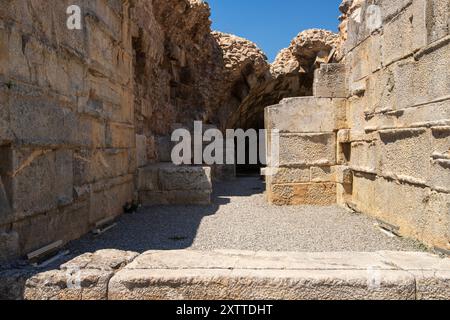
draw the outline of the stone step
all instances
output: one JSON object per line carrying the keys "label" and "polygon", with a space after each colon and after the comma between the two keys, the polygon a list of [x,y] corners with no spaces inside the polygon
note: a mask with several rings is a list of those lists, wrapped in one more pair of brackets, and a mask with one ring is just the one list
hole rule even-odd
{"label": "stone step", "polygon": [[[34,270],[0,272],[0,298],[30,299],[79,300],[101,299],[108,300],[217,299],[248,300],[261,299],[326,300],[359,299],[392,299],[407,300],[450,299],[450,260],[426,253],[404,252],[387,252],[361,253],[351,252],[329,253],[307,253],[224,251],[197,251],[185,250],[163,251],[150,251],[140,254],[115,250],[102,250],[82,255],[62,265],[60,269],[39,273]],[[19,288],[17,284],[22,284],[25,288]]]}
{"label": "stone step", "polygon": [[161,205],[206,205],[211,203],[212,185],[211,168],[204,166],[177,166],[171,163],[159,163],[139,169],[138,178],[139,197],[141,202],[144,206]]}
{"label": "stone step", "polygon": [[287,253],[227,251],[201,252],[183,250],[185,251],[153,251],[142,254],[113,277],[109,283],[108,298],[113,300],[132,299],[238,299],[285,299],[302,300],[323,299],[327,300],[346,299],[450,299],[450,260],[423,253],[380,252],[376,253]]}

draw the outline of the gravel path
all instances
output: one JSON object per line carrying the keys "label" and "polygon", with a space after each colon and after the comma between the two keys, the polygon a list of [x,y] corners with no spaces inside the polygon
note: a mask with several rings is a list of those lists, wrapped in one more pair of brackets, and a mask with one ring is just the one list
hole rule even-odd
{"label": "gravel path", "polygon": [[338,207],[312,207],[308,206],[286,207],[272,206],[266,203],[263,192],[264,184],[257,178],[240,178],[236,181],[222,183],[215,185],[214,206],[176,206],[143,208],[139,213],[121,216],[116,228],[99,237],[87,236],[70,244],[69,248],[74,254],[110,248],[143,252],[149,250],[194,249],[202,250],[217,249],[228,249],[276,251],[314,251],[321,252],[344,251],[373,251],[384,250],[417,251],[422,249],[416,242],[406,239],[392,238],[381,232],[375,225],[375,221],[363,215],[352,214]]}

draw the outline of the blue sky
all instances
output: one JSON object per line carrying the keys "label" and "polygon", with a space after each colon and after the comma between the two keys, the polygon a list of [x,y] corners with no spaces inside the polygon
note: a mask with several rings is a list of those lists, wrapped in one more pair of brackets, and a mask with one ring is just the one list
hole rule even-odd
{"label": "blue sky", "polygon": [[206,0],[210,5],[212,13],[213,29],[216,30],[237,35],[248,39],[256,43],[267,55],[269,60],[273,61],[276,55],[281,49],[289,46],[291,40],[301,31],[312,28],[321,28],[336,31],[339,23],[338,18],[340,14],[338,8],[342,0],[230,0]]}

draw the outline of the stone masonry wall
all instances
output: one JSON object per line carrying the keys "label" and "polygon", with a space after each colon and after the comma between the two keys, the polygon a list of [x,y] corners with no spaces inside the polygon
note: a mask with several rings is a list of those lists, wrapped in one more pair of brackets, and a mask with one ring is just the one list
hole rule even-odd
{"label": "stone masonry wall", "polygon": [[133,106],[133,56],[128,1],[113,0],[77,1],[83,11],[83,30],[69,30],[66,26],[66,9],[73,1],[60,0],[44,1],[7,0],[0,3],[0,239],[0,261],[33,251],[56,240],[70,241],[89,231],[96,221],[121,214],[125,203],[133,199],[136,164],[136,149]]}
{"label": "stone masonry wall", "polygon": [[[410,0],[398,1],[380,0],[376,1],[355,1],[344,13],[346,17],[347,37],[343,49],[343,62],[347,67],[347,80],[349,89],[347,110],[349,131],[339,134],[339,144],[351,146],[351,155],[346,163],[353,172],[353,189],[348,201],[357,210],[370,214],[390,224],[403,235],[418,239],[427,244],[450,250],[450,37],[449,33],[450,15],[450,2],[446,0]],[[381,16],[381,25],[377,25],[375,17],[378,9]]]}
{"label": "stone masonry wall", "polygon": [[[334,201],[358,211],[374,216],[395,232],[445,250],[450,250],[450,40],[449,32],[450,4],[449,0],[359,1],[344,1],[342,5],[341,44],[338,64],[324,64],[316,71],[314,83],[314,97],[292,100],[266,109],[266,128],[280,130],[280,160],[275,168],[277,173],[268,179],[268,193],[270,201],[277,204],[327,204]],[[341,104],[337,103],[342,97],[345,102],[346,115],[342,118]],[[330,197],[330,188],[336,188],[336,198]],[[329,119],[344,119],[337,123]],[[319,180],[312,180],[319,173]],[[324,182],[330,187],[325,189]]]}

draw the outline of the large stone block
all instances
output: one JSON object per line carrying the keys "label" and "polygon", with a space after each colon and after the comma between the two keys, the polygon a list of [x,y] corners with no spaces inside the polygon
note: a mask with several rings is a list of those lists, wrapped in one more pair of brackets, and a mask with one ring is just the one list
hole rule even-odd
{"label": "large stone block", "polygon": [[129,150],[125,149],[81,149],[74,152],[74,182],[76,186],[80,186],[94,182],[106,179],[125,175],[129,173],[129,169],[131,165],[130,160]]}
{"label": "large stone block", "polygon": [[282,184],[299,183],[303,183],[310,182],[311,176],[310,168],[285,168],[279,167],[281,168],[266,168],[265,173],[268,184]]}
{"label": "large stone block", "polygon": [[392,69],[394,76],[395,89],[396,109],[401,109],[422,104],[427,104],[435,100],[444,98],[448,96],[450,84],[450,78],[447,72],[442,70],[450,70],[450,45],[446,45],[432,49],[426,54],[417,59],[408,59],[394,65]]}
{"label": "large stone block", "polygon": [[55,146],[68,145],[77,145],[79,141],[78,123],[78,119],[76,115],[72,110],[73,106],[60,99],[46,95],[44,92],[34,87],[23,85],[12,85],[10,92],[10,127],[16,139],[16,143],[26,144]]}
{"label": "large stone block", "polygon": [[207,205],[211,204],[211,191],[207,190],[176,190],[172,191],[139,191],[139,197],[140,201],[144,206],[167,205]]}
{"label": "large stone block", "polygon": [[380,131],[380,149],[379,153],[382,175],[408,181],[412,183],[426,184],[430,174],[430,158],[432,153],[431,146],[431,139],[429,131],[424,129],[405,129],[401,130],[386,130]]}
{"label": "large stone block", "polygon": [[[0,222],[6,220],[8,216],[10,216],[12,213],[10,202],[7,195],[6,190],[2,182],[1,176],[0,178]],[[0,150],[1,152],[1,147]]]}
{"label": "large stone block", "polygon": [[350,89],[354,83],[368,76],[378,70],[382,68],[381,55],[381,37],[378,33],[372,35],[366,39],[357,47],[347,55],[346,59],[348,83]]}
{"label": "large stone block", "polygon": [[136,145],[134,126],[125,124],[109,122],[106,127],[106,144],[108,148],[134,148]]}
{"label": "large stone block", "polygon": [[430,245],[446,250],[450,250],[450,194],[436,192],[432,191],[429,196],[426,211],[424,214],[426,221],[422,235],[420,240]]}
{"label": "large stone block", "polygon": [[9,174],[10,182],[11,206],[17,217],[24,217],[48,211],[62,205],[67,205],[73,201],[73,166],[72,151],[63,149],[56,150],[46,149],[20,148],[22,149],[10,149],[11,154],[12,164]]}
{"label": "large stone block", "polygon": [[450,191],[450,126],[445,126],[443,127],[438,127],[432,128],[433,154],[432,156],[433,158],[431,166],[431,180],[430,184],[433,188],[446,191]]}
{"label": "large stone block", "polygon": [[280,166],[302,165],[332,165],[336,164],[336,133],[318,133],[316,134],[280,134],[279,143],[279,162]]}
{"label": "large stone block", "polygon": [[268,185],[268,199],[270,203],[277,205],[310,205],[327,206],[336,204],[336,183],[305,183],[303,184],[284,184]]}
{"label": "large stone block", "polygon": [[160,185],[159,184],[159,166],[148,166],[143,168],[139,168],[138,173],[138,189],[141,191],[156,191],[161,189]]}
{"label": "large stone block", "polygon": [[82,201],[67,206],[49,211],[44,214],[34,216],[13,223],[12,228],[19,236],[20,255],[24,255],[56,241],[61,240],[65,243],[76,239],[88,232],[90,230],[89,219],[89,203]]}
{"label": "large stone block", "polygon": [[379,170],[379,165],[378,161],[379,153],[376,141],[367,142],[365,141],[358,141],[351,144],[351,159],[350,164],[353,170],[357,171],[361,171],[369,173],[377,173]]}
{"label": "large stone block", "polygon": [[0,232],[0,264],[4,263],[7,261],[18,257],[20,253],[19,240],[19,235],[15,232]]}
{"label": "large stone block", "polygon": [[386,66],[407,56],[413,53],[414,49],[414,29],[413,24],[414,16],[412,8],[408,7],[383,27],[382,44],[382,57],[383,65]]}
{"label": "large stone block", "polygon": [[162,189],[166,191],[185,190],[212,190],[211,172],[211,168],[207,167],[185,166],[177,166],[169,165],[160,167],[159,174],[159,182]]}
{"label": "large stone block", "polygon": [[148,163],[148,156],[147,141],[147,137],[144,135],[136,135],[136,153],[137,167],[140,168],[146,166]]}
{"label": "large stone block", "polygon": [[336,176],[335,167],[323,166],[325,167],[311,167],[311,182],[335,182],[336,180]]}
{"label": "large stone block", "polygon": [[421,187],[377,177],[373,175],[355,174],[353,181],[353,190],[352,201],[360,211],[368,214],[399,228],[399,232],[404,236],[420,240],[432,246],[436,245],[445,246],[448,241],[448,196],[441,194],[431,192],[429,188]]}
{"label": "large stone block", "polygon": [[92,186],[92,192],[90,198],[90,209],[89,220],[92,225],[103,219],[111,217],[116,217],[123,213],[123,208],[126,203],[130,203],[134,198],[134,184],[132,175],[124,176],[97,183]]}
{"label": "large stone block", "polygon": [[106,126],[104,121],[93,117],[81,115],[79,117],[79,144],[84,147],[93,148],[106,148]]}
{"label": "large stone block", "polygon": [[171,156],[172,150],[175,144],[171,141],[171,137],[167,136],[160,136],[155,139],[156,146],[156,150],[158,158],[158,161],[163,162],[172,162],[172,158]]}
{"label": "large stone block", "polygon": [[108,283],[114,274],[114,272],[91,269],[75,271],[73,274],[69,271],[54,270],[37,274],[26,281],[26,286],[24,292],[24,299],[29,300],[107,300]]}
{"label": "large stone block", "polygon": [[24,296],[25,283],[28,278],[33,275],[33,269],[29,268],[25,268],[23,269],[18,269],[0,270],[0,300],[18,300],[16,301],[23,300]]}
{"label": "large stone block", "polygon": [[112,79],[105,79],[105,75],[100,75],[92,71],[89,72],[86,78],[83,95],[78,99],[78,111],[92,116],[117,122],[131,124],[133,121],[133,97],[131,89],[114,82]]}
{"label": "large stone block", "polygon": [[322,64],[320,68],[315,71],[314,80],[313,90],[313,94],[315,97],[332,98],[347,98],[348,93],[347,86],[347,81],[346,64]]}
{"label": "large stone block", "polygon": [[425,25],[422,24],[423,29],[420,29],[421,33],[427,37],[427,44],[429,44],[445,37],[449,35],[450,19],[450,3],[446,0],[416,0],[420,6],[417,6],[417,14],[420,14],[425,17]]}
{"label": "large stone block", "polygon": [[300,98],[291,98],[283,100],[280,104],[266,108],[265,113],[266,129],[271,130],[277,129],[281,132],[299,133],[300,132],[330,132],[345,127],[346,118],[345,99],[313,98],[315,97],[302,97]]}
{"label": "large stone block", "polygon": [[[108,299],[114,300],[191,299],[306,299],[340,300],[345,299],[413,299],[442,298],[446,299],[450,266],[447,260],[443,260],[436,256],[420,253],[376,252],[378,253],[289,253],[247,252],[228,250],[224,251],[202,252],[184,251],[150,251],[141,255],[114,276],[110,281]],[[440,275],[434,278],[430,275],[434,271]],[[431,284],[430,288],[425,287],[427,283]]]}

